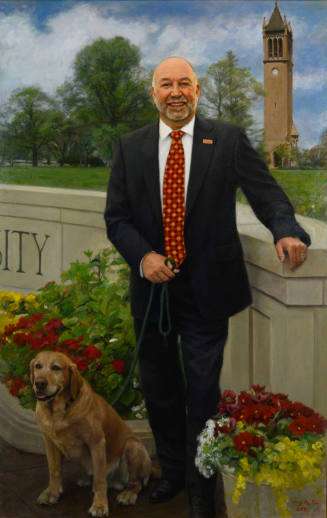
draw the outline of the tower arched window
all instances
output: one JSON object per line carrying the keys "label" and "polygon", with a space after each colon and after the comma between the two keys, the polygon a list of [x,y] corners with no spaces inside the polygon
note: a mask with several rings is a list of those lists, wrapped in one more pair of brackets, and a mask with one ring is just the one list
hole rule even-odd
{"label": "tower arched window", "polygon": [[273,48],[274,52],[273,53],[274,57],[278,57],[277,39],[278,38],[274,38],[273,43]]}
{"label": "tower arched window", "polygon": [[283,55],[283,42],[281,38],[279,38],[278,41],[278,51],[279,57],[282,57]]}
{"label": "tower arched window", "polygon": [[268,41],[268,55],[270,59],[273,55],[272,44],[272,38],[269,38]]}

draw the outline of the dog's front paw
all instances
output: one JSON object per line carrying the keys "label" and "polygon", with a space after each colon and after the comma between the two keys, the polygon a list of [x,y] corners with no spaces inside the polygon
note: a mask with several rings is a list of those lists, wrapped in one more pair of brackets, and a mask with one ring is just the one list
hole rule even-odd
{"label": "dog's front paw", "polygon": [[109,513],[108,504],[104,502],[102,503],[98,502],[98,503],[93,502],[92,506],[90,507],[89,512],[93,517],[104,517],[109,516]]}
{"label": "dog's front paw", "polygon": [[117,495],[117,500],[120,504],[125,505],[134,505],[136,502],[138,494],[128,489],[126,489]]}
{"label": "dog's front paw", "polygon": [[60,497],[62,491],[60,490],[57,492],[52,492],[48,486],[37,498],[37,503],[41,505],[53,505],[57,503]]}

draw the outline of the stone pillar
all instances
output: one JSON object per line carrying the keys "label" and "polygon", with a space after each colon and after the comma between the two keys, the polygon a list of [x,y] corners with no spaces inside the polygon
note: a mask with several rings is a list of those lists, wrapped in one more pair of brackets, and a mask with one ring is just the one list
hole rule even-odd
{"label": "stone pillar", "polygon": [[327,225],[319,221],[298,216],[299,221],[312,237],[312,242],[306,262],[294,272],[290,270],[287,263],[283,264],[278,261],[270,233],[255,217],[249,206],[238,205],[238,221],[248,272],[253,294],[253,303],[251,307],[231,319],[229,342],[226,347],[225,361],[222,376],[222,388],[246,389],[252,383],[264,384],[273,391],[289,393],[290,398],[301,401],[315,408],[323,414],[327,415],[326,381],[327,359]]}

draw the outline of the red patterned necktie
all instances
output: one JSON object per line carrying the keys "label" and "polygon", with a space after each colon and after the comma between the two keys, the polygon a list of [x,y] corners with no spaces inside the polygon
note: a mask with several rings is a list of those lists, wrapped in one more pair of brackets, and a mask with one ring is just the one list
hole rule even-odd
{"label": "red patterned necktie", "polygon": [[164,228],[165,250],[166,255],[174,259],[178,267],[182,263],[186,255],[184,236],[184,219],[185,215],[184,186],[185,162],[183,145],[181,140],[184,133],[183,131],[172,131],[170,135],[172,140],[166,164],[163,183],[163,220]]}

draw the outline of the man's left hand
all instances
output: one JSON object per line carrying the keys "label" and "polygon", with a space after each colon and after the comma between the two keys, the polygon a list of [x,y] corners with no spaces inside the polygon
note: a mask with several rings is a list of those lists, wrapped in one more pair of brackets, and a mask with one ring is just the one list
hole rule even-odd
{"label": "man's left hand", "polygon": [[283,263],[285,259],[285,253],[287,253],[289,260],[290,268],[294,269],[298,267],[305,261],[307,254],[307,247],[300,239],[293,237],[284,237],[277,242],[275,246],[278,258]]}

